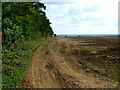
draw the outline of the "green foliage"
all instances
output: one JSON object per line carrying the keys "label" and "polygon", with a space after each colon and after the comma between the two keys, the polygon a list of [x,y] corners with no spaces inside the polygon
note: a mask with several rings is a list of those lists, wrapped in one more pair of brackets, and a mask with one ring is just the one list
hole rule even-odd
{"label": "green foliage", "polygon": [[24,41],[24,40],[20,43],[21,42],[17,43],[17,47],[16,45],[13,45],[8,49],[4,47],[3,48],[3,56],[2,54],[3,62],[2,60],[3,66],[2,70],[3,74],[2,72],[3,78],[2,76],[3,81],[3,85],[2,83],[3,88],[18,88],[24,76],[25,72],[25,71],[28,66],[34,50],[41,44],[45,41],[47,40],[47,38],[43,38],[45,39],[42,39],[34,41]]}
{"label": "green foliage", "polygon": [[89,52],[94,51],[96,50],[92,48],[85,48],[85,50]]}
{"label": "green foliage", "polygon": [[[3,46],[5,44],[7,46],[12,44],[10,43],[16,43],[16,41],[20,41],[21,40],[23,36],[22,31],[22,27],[20,26],[16,26],[16,24],[12,23],[14,22],[9,19],[9,18],[5,18],[4,20],[3,18],[3,36],[4,34],[3,39]],[[7,28],[4,28],[5,27]]]}
{"label": "green foliage", "polygon": [[43,36],[46,37],[49,35],[50,36],[54,35],[53,34],[52,28],[50,26],[51,23],[49,21],[46,16],[44,11],[42,11],[42,8],[45,9],[47,8],[43,5],[45,4],[39,3],[33,3],[23,2],[25,3],[18,2],[12,3],[14,2],[4,2],[3,5],[3,45],[5,45],[9,47],[12,43],[16,44],[16,41],[21,41],[23,37],[27,40],[31,39],[34,40],[35,40]]}
{"label": "green foliage", "polygon": [[3,11],[2,24],[3,22],[2,31],[2,66],[3,74],[2,72],[3,78],[2,76],[3,84],[2,82],[3,88],[15,88],[19,87],[20,82],[22,79],[25,73],[25,71],[29,64],[29,62],[32,56],[33,52],[36,48],[39,45],[47,39],[44,38],[46,38],[53,35],[53,32],[51,26],[50,28],[50,24],[51,24],[47,18],[43,9],[46,9],[46,5],[45,7],[44,4],[39,2],[17,2],[3,2],[2,5]]}

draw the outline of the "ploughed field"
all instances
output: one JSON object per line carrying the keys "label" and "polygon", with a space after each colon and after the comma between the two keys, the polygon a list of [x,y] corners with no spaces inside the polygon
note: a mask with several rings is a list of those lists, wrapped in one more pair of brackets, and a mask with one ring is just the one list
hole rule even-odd
{"label": "ploughed field", "polygon": [[2,32],[0,30],[0,87],[1,89],[2,77],[2,73],[1,75],[2,71],[2,54],[1,56],[2,52]]}
{"label": "ploughed field", "polygon": [[118,79],[119,81],[118,72],[120,71],[118,67],[118,61],[119,57],[118,54],[119,52],[118,37],[110,37],[106,36],[108,37],[58,37],[52,38],[37,48],[34,53],[32,58],[31,63],[26,71],[26,74],[22,82],[21,87],[26,88],[114,88],[118,87]]}
{"label": "ploughed field", "polygon": [[0,30],[0,61],[1,59],[1,55],[2,43],[2,32]]}

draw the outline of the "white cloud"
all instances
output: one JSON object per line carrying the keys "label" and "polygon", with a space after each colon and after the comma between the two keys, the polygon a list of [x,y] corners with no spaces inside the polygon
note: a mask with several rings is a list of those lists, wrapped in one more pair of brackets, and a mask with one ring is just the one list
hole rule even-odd
{"label": "white cloud", "polygon": [[58,8],[60,6],[58,5],[47,5],[48,8]]}
{"label": "white cloud", "polygon": [[54,18],[60,18],[65,16],[63,14],[59,14],[57,15],[50,15]]}
{"label": "white cloud", "polygon": [[93,5],[89,7],[89,6],[84,7],[83,10],[85,12],[96,12],[100,11],[100,9],[98,5]]}
{"label": "white cloud", "polygon": [[[63,29],[68,30],[70,32],[71,30],[71,33],[103,33],[117,33],[117,27],[118,9],[118,1],[120,1],[120,0],[71,0],[73,3],[56,4],[46,4],[48,8],[46,12],[48,17],[52,23],[53,30],[57,33],[63,32],[64,34],[64,30],[60,30]],[[58,1],[56,0],[56,2],[61,2],[60,0]],[[68,33],[66,30],[65,33]],[[51,0],[50,2],[52,2]],[[116,18],[116,22],[115,20]],[[75,32],[74,31],[75,29]]]}

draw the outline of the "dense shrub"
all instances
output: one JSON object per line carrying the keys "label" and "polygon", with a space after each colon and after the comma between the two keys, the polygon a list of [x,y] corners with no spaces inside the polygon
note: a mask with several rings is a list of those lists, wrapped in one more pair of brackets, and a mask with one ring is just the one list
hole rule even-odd
{"label": "dense shrub", "polygon": [[7,3],[9,2],[4,2],[3,5],[3,40],[2,44],[7,46],[9,47],[12,43],[16,44],[16,41],[21,41],[21,39],[25,38],[26,40],[30,39],[35,40],[40,38],[44,36],[45,37],[54,35],[53,34],[53,32],[51,27],[50,26],[51,23],[49,21],[46,16],[44,10],[43,12],[42,8],[45,9],[46,9],[46,8],[43,3],[35,3],[31,2],[33,3],[23,2],[25,3],[17,2],[11,2]]}
{"label": "dense shrub", "polygon": [[47,18],[43,9],[47,9],[46,8],[43,3],[37,2],[39,3],[27,2],[3,2],[2,5],[3,10],[2,27],[2,67],[2,84],[3,88],[15,88],[19,87],[19,85],[25,73],[25,71],[29,64],[32,54],[35,49],[39,45],[43,42],[46,41],[47,38],[53,35],[53,32],[51,26],[50,28],[50,24],[51,24]]}

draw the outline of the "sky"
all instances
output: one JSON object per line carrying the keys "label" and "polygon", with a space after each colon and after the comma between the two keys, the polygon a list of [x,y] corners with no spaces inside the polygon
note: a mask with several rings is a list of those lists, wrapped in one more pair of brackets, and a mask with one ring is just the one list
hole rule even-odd
{"label": "sky", "polygon": [[45,13],[46,11],[46,15],[52,24],[51,25],[55,34],[118,34],[118,3],[120,0],[41,0],[41,2],[43,2],[45,4],[46,8]]}

